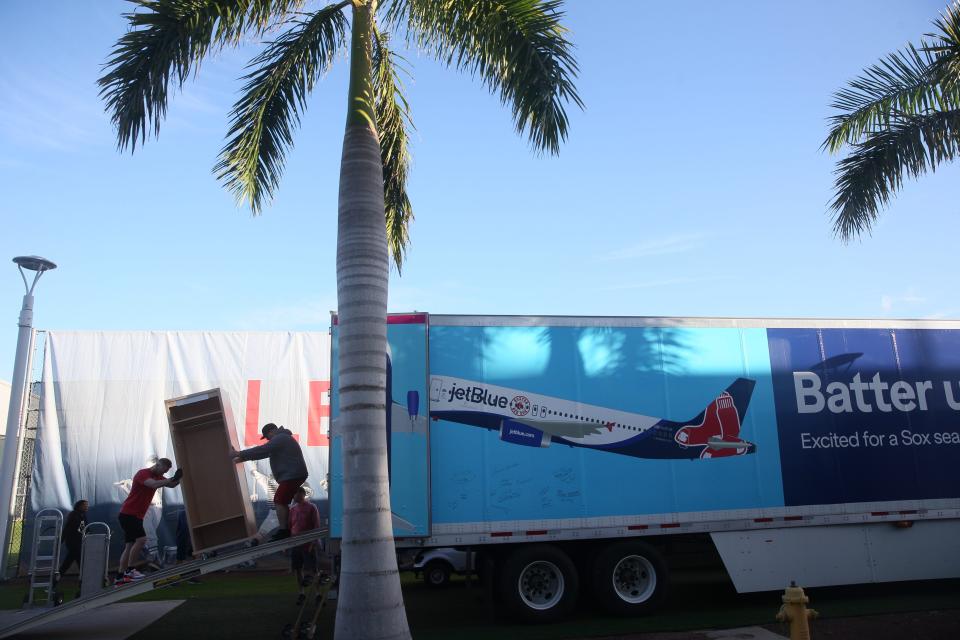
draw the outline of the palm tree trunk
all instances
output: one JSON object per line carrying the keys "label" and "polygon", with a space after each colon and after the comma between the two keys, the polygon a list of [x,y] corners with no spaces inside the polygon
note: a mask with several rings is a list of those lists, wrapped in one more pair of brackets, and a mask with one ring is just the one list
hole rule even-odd
{"label": "palm tree trunk", "polygon": [[343,463],[343,531],[340,582],[334,637],[340,640],[407,639],[410,635],[402,598],[393,537],[387,465],[385,405],[386,365],[386,324],[389,260],[385,227],[382,164],[372,96],[371,39],[375,0],[353,0],[351,71],[347,122],[342,151],[338,224],[337,269],[340,396]]}

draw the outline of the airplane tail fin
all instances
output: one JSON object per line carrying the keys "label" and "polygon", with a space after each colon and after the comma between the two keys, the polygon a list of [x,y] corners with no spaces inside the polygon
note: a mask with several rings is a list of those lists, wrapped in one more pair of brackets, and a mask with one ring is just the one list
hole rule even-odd
{"label": "airplane tail fin", "polygon": [[698,416],[687,422],[680,425],[674,436],[676,443],[684,447],[705,447],[700,457],[723,457],[754,452],[757,446],[740,438],[740,431],[743,417],[746,413],[756,381],[744,378],[738,378],[714,399]]}
{"label": "airplane tail fin", "polygon": [[738,378],[724,390],[731,398],[741,420],[746,413],[756,384],[755,380],[744,378]]}

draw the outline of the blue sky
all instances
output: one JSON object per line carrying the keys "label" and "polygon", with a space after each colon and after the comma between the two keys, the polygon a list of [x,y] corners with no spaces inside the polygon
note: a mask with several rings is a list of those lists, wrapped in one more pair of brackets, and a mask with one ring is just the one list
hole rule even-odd
{"label": "blue sky", "polygon": [[[587,109],[571,113],[571,137],[558,157],[539,157],[514,133],[509,112],[476,81],[411,52],[412,79],[407,83],[416,125],[410,192],[416,214],[408,263],[391,281],[390,309],[452,313],[604,315],[951,318],[960,316],[954,261],[959,164],[907,184],[871,236],[846,247],[832,237],[827,208],[835,159],[821,152],[832,93],[878,58],[927,33],[946,0],[871,0],[716,3],[571,0],[566,20],[581,68],[578,87]],[[113,43],[124,31],[125,2],[11,1],[0,2],[0,376],[10,379],[23,284],[10,258],[38,253],[61,265],[38,285],[35,326],[54,329],[324,330],[335,303],[334,263],[338,166],[345,113],[346,65],[342,61],[314,90],[276,200],[260,218],[239,207],[211,175],[244,64],[258,48],[253,42],[210,59],[172,102],[160,136],[132,155],[119,153],[94,83]]]}

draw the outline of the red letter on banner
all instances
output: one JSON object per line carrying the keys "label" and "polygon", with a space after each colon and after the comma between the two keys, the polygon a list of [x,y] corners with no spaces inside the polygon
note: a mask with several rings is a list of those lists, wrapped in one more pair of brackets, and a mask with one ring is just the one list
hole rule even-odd
{"label": "red letter on banner", "polygon": [[[243,447],[254,447],[263,444],[263,438],[260,437],[260,384],[263,380],[247,380],[247,416],[244,422],[243,437]],[[292,438],[300,443],[300,434],[294,433]],[[330,412],[330,408],[327,406],[327,416]]]}
{"label": "red letter on banner", "polygon": [[247,391],[244,447],[250,447],[260,444],[259,416],[261,380],[248,380]]}
{"label": "red letter on banner", "polygon": [[308,431],[308,446],[329,446],[329,435],[322,431],[322,419],[330,416],[329,396],[324,403],[324,394],[330,391],[330,381],[309,381]]}

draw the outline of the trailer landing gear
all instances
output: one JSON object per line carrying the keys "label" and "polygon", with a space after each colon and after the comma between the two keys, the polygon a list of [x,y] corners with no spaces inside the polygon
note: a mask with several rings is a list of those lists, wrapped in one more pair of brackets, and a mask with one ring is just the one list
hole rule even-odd
{"label": "trailer landing gear", "polygon": [[[310,583],[310,587],[302,600],[298,597],[299,612],[295,622],[286,624],[281,633],[281,640],[312,640],[315,636],[318,619],[326,603],[327,595],[333,583],[331,576],[319,571],[316,576]],[[307,617],[306,613],[311,604],[314,608],[313,614]]]}

